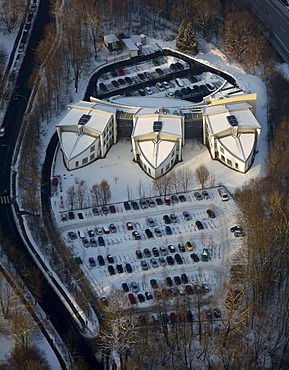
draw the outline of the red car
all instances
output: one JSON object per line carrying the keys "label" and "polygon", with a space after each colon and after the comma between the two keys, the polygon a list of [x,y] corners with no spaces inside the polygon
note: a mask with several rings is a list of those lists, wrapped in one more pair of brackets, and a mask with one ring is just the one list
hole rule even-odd
{"label": "red car", "polygon": [[127,222],[126,227],[127,225],[127,230],[133,230],[133,226],[132,222]]}
{"label": "red car", "polygon": [[116,213],[116,209],[114,205],[109,205],[109,209],[111,213]]}
{"label": "red car", "polygon": [[135,297],[133,293],[129,293],[128,296],[129,301],[131,305],[137,304],[136,303],[136,301]]}
{"label": "red car", "polygon": [[165,197],[164,201],[165,199],[165,205],[169,205],[168,206],[171,204],[171,200],[170,197]]}
{"label": "red car", "polygon": [[118,70],[118,72],[119,76],[123,76],[124,74],[124,72],[123,67],[119,67]]}

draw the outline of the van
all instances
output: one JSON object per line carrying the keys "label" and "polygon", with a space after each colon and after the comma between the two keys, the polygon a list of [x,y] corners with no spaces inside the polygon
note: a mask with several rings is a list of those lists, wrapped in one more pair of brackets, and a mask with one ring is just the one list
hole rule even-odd
{"label": "van", "polygon": [[85,234],[83,230],[78,230],[78,234],[81,239],[84,239],[85,238]]}
{"label": "van", "polygon": [[104,234],[109,234],[110,232],[110,231],[109,227],[105,225],[106,226],[102,226],[102,231],[103,229]]}
{"label": "van", "polygon": [[229,199],[228,193],[227,192],[225,188],[223,187],[219,187],[218,190],[220,196],[223,202],[224,201],[228,201]]}
{"label": "van", "polygon": [[178,86],[180,87],[184,87],[184,84],[180,78],[176,78],[176,80],[175,80]]}

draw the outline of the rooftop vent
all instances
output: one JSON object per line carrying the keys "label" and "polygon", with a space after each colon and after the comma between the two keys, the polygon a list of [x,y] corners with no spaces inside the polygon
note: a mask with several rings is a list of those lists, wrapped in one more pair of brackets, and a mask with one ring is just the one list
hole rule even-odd
{"label": "rooftop vent", "polygon": [[78,125],[82,125],[83,126],[90,120],[91,116],[92,115],[84,114],[80,117],[80,118],[78,122]]}
{"label": "rooftop vent", "polygon": [[162,122],[160,121],[155,121],[153,124],[153,131],[156,132],[160,132],[162,128]]}
{"label": "rooftop vent", "polygon": [[233,127],[238,126],[238,122],[236,117],[234,116],[236,115],[230,115],[226,117],[229,124]]}

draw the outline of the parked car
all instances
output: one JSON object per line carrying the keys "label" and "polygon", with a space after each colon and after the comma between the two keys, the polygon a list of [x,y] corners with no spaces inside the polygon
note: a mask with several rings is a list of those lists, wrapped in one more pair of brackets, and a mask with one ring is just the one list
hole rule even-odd
{"label": "parked car", "polygon": [[140,205],[142,209],[144,209],[148,208],[148,204],[146,199],[141,199],[140,201]]}
{"label": "parked car", "polygon": [[132,273],[132,267],[130,263],[126,263],[125,266],[125,268],[128,273]]}
{"label": "parked car", "polygon": [[178,203],[178,201],[179,201],[177,196],[174,194],[172,195],[171,196],[171,202],[174,203]]}
{"label": "parked car", "polygon": [[108,265],[108,269],[109,275],[115,275],[115,270],[113,266],[112,265]]}
{"label": "parked car", "polygon": [[158,248],[157,247],[153,247],[152,250],[153,256],[155,257],[159,257],[160,254]]}
{"label": "parked car", "polygon": [[84,237],[83,239],[82,237],[82,242],[84,247],[87,248],[90,246],[90,243],[86,237]]}
{"label": "parked car", "polygon": [[140,303],[143,303],[145,300],[145,298],[143,294],[142,293],[138,293],[137,296]]}
{"label": "parked car", "polygon": [[195,199],[199,201],[203,199],[202,195],[200,195],[202,194],[198,192],[194,192],[194,195]]}
{"label": "parked car", "polygon": [[92,268],[96,266],[96,263],[94,258],[93,257],[89,257],[89,259],[88,259],[90,267],[92,267]]}
{"label": "parked car", "polygon": [[159,257],[159,262],[162,267],[163,265],[163,267],[167,265],[167,263],[164,257],[162,256]]}
{"label": "parked car", "polygon": [[133,282],[132,281],[130,285],[131,287],[131,291],[135,293],[139,292],[139,288],[138,284],[134,281]]}
{"label": "parked car", "polygon": [[124,272],[123,267],[121,264],[116,264],[116,269],[118,273],[123,273]]}
{"label": "parked car", "polygon": [[166,256],[168,253],[167,248],[164,246],[162,246],[158,249],[160,250],[160,254],[163,256]]}
{"label": "parked car", "polygon": [[158,268],[159,266],[159,264],[157,260],[156,261],[156,257],[155,259],[154,257],[150,259],[150,262],[153,268]]}
{"label": "parked car", "polygon": [[97,258],[99,265],[100,266],[104,266],[105,265],[105,261],[102,255],[98,255]]}
{"label": "parked car", "polygon": [[243,228],[239,225],[237,225],[232,227],[231,226],[230,230],[233,234],[235,231],[243,231]]}
{"label": "parked car", "polygon": [[68,236],[70,240],[74,240],[77,239],[77,234],[74,232],[68,232]]}
{"label": "parked car", "polygon": [[102,206],[101,209],[103,214],[106,215],[109,213],[109,208],[106,206]]}
{"label": "parked car", "polygon": [[99,235],[103,235],[103,231],[101,227],[96,227],[95,230],[96,234]]}
{"label": "parked car", "polygon": [[131,207],[128,201],[126,201],[125,200],[124,205],[125,210],[130,210],[131,208]]}
{"label": "parked car", "polygon": [[169,205],[167,206],[171,205],[171,201],[170,196],[169,198],[168,196],[164,198],[165,205]]}
{"label": "parked car", "polygon": [[114,263],[114,259],[112,255],[110,254],[108,254],[107,257],[108,262],[112,264]]}
{"label": "parked car", "polygon": [[133,293],[129,293],[128,296],[129,301],[131,305],[135,305],[136,304],[136,300],[134,294]]}
{"label": "parked car", "polygon": [[185,287],[186,293],[190,295],[193,295],[193,289],[191,285],[189,284],[188,283]]}
{"label": "parked car", "polygon": [[145,271],[149,269],[149,265],[146,260],[141,260],[141,269]]}
{"label": "parked car", "polygon": [[170,219],[172,223],[177,223],[177,216],[174,214],[170,214]]}
{"label": "parked car", "polygon": [[205,229],[204,228],[204,227],[201,221],[196,221],[195,224],[199,230]]}
{"label": "parked car", "polygon": [[177,253],[176,255],[175,253],[175,257],[174,255],[177,264],[180,265],[184,264],[183,263],[182,257]]}
{"label": "parked car", "polygon": [[149,300],[153,299],[152,293],[150,292],[145,292],[145,296],[147,300]]}
{"label": "parked car", "polygon": [[168,248],[169,252],[172,253],[176,253],[176,250],[174,246],[173,245],[169,245]]}
{"label": "parked car", "polygon": [[162,205],[163,203],[162,198],[158,197],[157,199],[156,197],[156,201],[157,205]]}
{"label": "parked car", "polygon": [[184,253],[186,251],[185,248],[184,244],[179,243],[178,245],[179,251],[179,252]]}
{"label": "parked car", "polygon": [[95,238],[93,237],[91,238],[90,239],[90,243],[91,247],[97,247],[97,243]]}
{"label": "parked car", "polygon": [[162,236],[162,232],[159,228],[155,228],[154,231],[157,237],[161,237]]}
{"label": "parked car", "polygon": [[146,247],[143,251],[144,255],[146,258],[150,258],[152,256],[150,250],[147,248]]}
{"label": "parked car", "polygon": [[215,218],[215,214],[212,210],[208,209],[207,211],[206,209],[206,212],[209,218]]}
{"label": "parked car", "polygon": [[187,273],[182,273],[181,276],[181,280],[183,284],[187,284],[188,282],[188,278],[186,274]]}
{"label": "parked car", "polygon": [[152,217],[148,217],[147,219],[147,223],[149,227],[155,227],[155,222],[153,218]]}
{"label": "parked car", "polygon": [[170,226],[166,226],[165,229],[166,236],[167,235],[172,235],[172,231]]}
{"label": "parked car", "polygon": [[163,218],[163,222],[164,220],[165,224],[171,224],[171,220],[169,216],[168,215],[164,215]]}
{"label": "parked car", "polygon": [[100,83],[99,86],[100,90],[104,91],[102,92],[107,92],[108,90],[107,86],[103,83]]}
{"label": "parked car", "polygon": [[117,232],[117,228],[116,227],[112,222],[109,227],[111,233],[116,233]]}
{"label": "parked car", "polygon": [[193,252],[190,256],[194,262],[199,262],[199,258],[197,254],[194,253]]}
{"label": "parked car", "polygon": [[210,199],[209,193],[205,190],[203,190],[202,193],[203,198],[207,200]]}
{"label": "parked car", "polygon": [[140,240],[141,238],[140,234],[136,231],[133,231],[132,234],[134,240]]}
{"label": "parked car", "polygon": [[142,252],[140,250],[136,250],[136,253],[135,251],[137,259],[139,259],[143,258]]}
{"label": "parked car", "polygon": [[168,265],[174,265],[174,261],[173,257],[169,255],[169,256],[166,257]]}
{"label": "parked car", "polygon": [[88,232],[88,236],[90,237],[94,237],[95,235],[94,231],[91,229],[89,229]]}
{"label": "parked car", "polygon": [[153,234],[150,229],[145,229],[145,233],[148,239],[153,238]]}
{"label": "parked car", "polygon": [[186,198],[185,195],[179,195],[179,198],[180,202],[186,202]]}
{"label": "parked car", "polygon": [[133,226],[132,222],[127,222],[126,226],[127,228],[127,230],[133,230]]}
{"label": "parked car", "polygon": [[150,284],[153,289],[157,289],[158,287],[157,281],[154,279],[150,279]]}
{"label": "parked car", "polygon": [[161,82],[157,82],[156,85],[157,89],[162,92],[163,91],[165,91],[165,89],[162,83]]}
{"label": "parked car", "polygon": [[148,95],[152,95],[153,93],[150,87],[145,87],[145,90]]}
{"label": "parked car", "polygon": [[187,221],[191,220],[191,216],[190,215],[187,211],[183,211],[183,217],[185,221]]}
{"label": "parked car", "polygon": [[98,237],[98,242],[99,246],[105,246],[105,242],[103,237],[101,236]]}
{"label": "parked car", "polygon": [[135,210],[139,210],[139,206],[137,202],[136,201],[132,201],[131,204],[131,205],[134,211]]}
{"label": "parked car", "polygon": [[162,69],[158,68],[155,69],[155,70],[157,74],[161,76],[165,74],[164,73]]}
{"label": "parked car", "polygon": [[125,282],[123,283],[122,284],[122,288],[124,292],[129,292],[129,288],[127,283]]}
{"label": "parked car", "polygon": [[150,199],[148,200],[149,206],[150,207],[152,208],[155,207],[155,201],[153,199]]}
{"label": "parked car", "polygon": [[173,283],[171,277],[166,277],[165,279],[167,286],[172,287],[173,285]]}
{"label": "parked car", "polygon": [[188,251],[192,251],[194,247],[192,243],[189,241],[187,241],[185,247],[186,245],[186,247]]}
{"label": "parked car", "polygon": [[181,280],[179,276],[174,276],[174,281],[176,285],[180,285],[181,284]]}
{"label": "parked car", "polygon": [[202,261],[206,262],[208,261],[210,256],[209,257],[209,253],[208,248],[203,248],[203,253],[202,251],[201,257]]}

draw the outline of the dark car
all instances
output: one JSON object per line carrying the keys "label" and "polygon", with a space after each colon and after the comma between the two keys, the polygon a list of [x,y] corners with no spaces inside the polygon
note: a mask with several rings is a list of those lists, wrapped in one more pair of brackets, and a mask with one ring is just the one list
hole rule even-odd
{"label": "dark car", "polygon": [[90,267],[95,267],[96,265],[95,259],[93,257],[89,257],[89,259],[88,259]]}
{"label": "dark car", "polygon": [[136,253],[135,251],[137,259],[142,259],[143,257],[142,252],[140,250],[136,250]]}
{"label": "dark car", "polygon": [[115,212],[116,214],[116,209],[114,205],[109,205],[109,208],[110,212],[114,214]]}
{"label": "dark car", "polygon": [[168,265],[174,265],[174,261],[173,257],[169,255],[169,256],[166,257]]}
{"label": "dark car", "polygon": [[215,213],[211,210],[209,209],[206,211],[208,216],[210,217],[208,218],[215,218]]}
{"label": "dark car", "polygon": [[152,250],[152,254],[153,252],[154,257],[159,257],[160,253],[159,255],[159,251],[157,247],[153,247]]}
{"label": "dark car", "polygon": [[110,253],[108,256],[107,254],[107,259],[109,263],[113,264],[114,263],[114,259],[112,255]]}
{"label": "dark car", "polygon": [[183,284],[187,284],[188,282],[188,278],[186,274],[187,273],[182,273],[181,276],[181,280]]}
{"label": "dark car", "polygon": [[128,76],[124,78],[125,82],[129,84],[132,84],[133,80],[132,82],[132,79]]}
{"label": "dark car", "polygon": [[181,280],[179,276],[174,276],[174,281],[176,285],[180,285],[181,284]]}
{"label": "dark car", "polygon": [[183,253],[186,251],[185,248],[184,244],[180,244],[179,242],[178,247],[180,252]]}
{"label": "dark car", "polygon": [[79,211],[78,216],[79,219],[84,219],[84,217],[81,211],[80,213]]}
{"label": "dark car", "polygon": [[168,215],[164,215],[163,218],[163,222],[164,220],[165,224],[171,224],[171,220],[169,216]]}
{"label": "dark car", "polygon": [[172,231],[170,226],[166,226],[165,229],[166,236],[167,235],[172,235]]}
{"label": "dark car", "polygon": [[108,90],[107,86],[103,83],[101,83],[100,82],[99,87],[103,92],[107,92]]}
{"label": "dark car", "polygon": [[138,293],[137,296],[140,303],[143,303],[145,300],[145,298],[143,294],[142,293]]}
{"label": "dark car", "polygon": [[175,63],[171,63],[169,67],[171,71],[176,72],[178,69]]}
{"label": "dark car", "polygon": [[199,262],[199,258],[197,254],[194,253],[193,252],[190,256],[194,262]]}
{"label": "dark car", "polygon": [[150,258],[152,256],[150,250],[147,248],[146,247],[143,251],[143,253],[146,258]]}
{"label": "dark car", "polygon": [[150,279],[150,284],[153,289],[157,289],[158,287],[157,281],[154,279]]}
{"label": "dark car", "polygon": [[98,242],[99,246],[105,246],[105,242],[103,237],[102,236],[98,236]]}
{"label": "dark car", "polygon": [[193,290],[192,286],[188,284],[188,285],[185,286],[185,290],[187,294],[192,295],[193,295]]}
{"label": "dark car", "polygon": [[177,223],[177,216],[174,214],[170,214],[170,219],[172,223]]}
{"label": "dark car", "polygon": [[124,292],[128,292],[129,290],[128,284],[124,282],[123,284],[122,282],[122,288]]}
{"label": "dark car", "polygon": [[178,70],[184,70],[184,65],[182,63],[178,62],[176,62],[175,65]]}
{"label": "dark car", "polygon": [[195,199],[199,201],[203,199],[202,195],[200,194],[202,193],[196,192],[194,194]]}
{"label": "dark car", "polygon": [[71,220],[75,218],[74,212],[70,211],[68,213],[68,218]]}
{"label": "dark car", "polygon": [[179,265],[183,264],[183,261],[181,256],[177,253],[176,255],[175,253],[175,257],[174,255],[177,264]]}
{"label": "dark car", "polygon": [[117,80],[120,85],[123,86],[125,85],[125,83],[124,79],[120,78]]}
{"label": "dark car", "polygon": [[233,234],[235,231],[243,231],[243,228],[241,226],[237,225],[232,227],[231,226],[230,230]]}
{"label": "dark car", "polygon": [[180,202],[186,202],[186,197],[183,195],[179,195],[179,198]]}
{"label": "dark car", "polygon": [[126,263],[125,268],[128,273],[132,273],[132,267],[130,263]]}
{"label": "dark car", "polygon": [[160,197],[156,198],[156,201],[157,205],[162,205],[163,203],[162,198],[158,198]]}
{"label": "dark car", "polygon": [[149,229],[145,229],[145,233],[148,239],[149,237],[149,239],[152,238],[153,238],[153,234],[151,230]]}
{"label": "dark car", "polygon": [[131,208],[131,207],[128,201],[126,201],[125,200],[124,205],[125,210],[130,210]]}
{"label": "dark car", "polygon": [[139,206],[137,202],[136,201],[132,201],[131,204],[133,209],[135,210],[139,210]]}
{"label": "dark car", "polygon": [[178,203],[179,200],[177,196],[175,195],[171,195],[171,202],[174,203]]}
{"label": "dark car", "polygon": [[119,273],[123,273],[124,272],[123,267],[121,264],[117,264],[116,267],[117,272]]}
{"label": "dark car", "polygon": [[99,264],[99,266],[104,266],[105,265],[105,261],[102,255],[98,255],[97,259]]}
{"label": "dark car", "polygon": [[139,89],[138,92],[140,96],[145,96],[146,94],[145,90],[143,89]]}
{"label": "dark car", "polygon": [[91,229],[89,229],[88,232],[88,236],[90,237],[94,237],[95,235],[94,231]]}
{"label": "dark car", "polygon": [[138,73],[137,75],[142,81],[146,79],[145,75],[142,73]]}
{"label": "dark car", "polygon": [[203,190],[202,193],[203,198],[206,199],[210,199],[209,193],[205,190]]}
{"label": "dark car", "polygon": [[176,253],[176,250],[174,246],[173,245],[169,245],[168,248],[170,253]]}
{"label": "dark car", "polygon": [[101,209],[103,214],[106,215],[109,213],[109,208],[106,206],[102,206],[102,208]]}
{"label": "dark car", "polygon": [[136,231],[133,231],[132,234],[134,240],[140,240],[141,238],[140,234]]}
{"label": "dark car", "polygon": [[122,66],[118,67],[118,74],[119,76],[123,76],[124,74],[124,70]]}
{"label": "dark car", "polygon": [[152,293],[150,292],[145,292],[145,296],[147,300],[149,300],[153,299]]}
{"label": "dark car", "polygon": [[111,72],[110,72],[112,76],[113,77],[117,77],[118,75],[116,70],[111,70]]}
{"label": "dark car", "polygon": [[158,68],[155,69],[155,70],[157,74],[161,76],[164,75],[164,71],[162,69]]}
{"label": "dark car", "polygon": [[173,283],[171,277],[166,277],[165,279],[167,286],[172,287],[173,285]]}
{"label": "dark car", "polygon": [[205,229],[204,228],[204,227],[201,221],[196,221],[195,224],[199,230]]}
{"label": "dark car", "polygon": [[119,87],[119,83],[115,80],[112,80],[111,82],[114,87],[117,88]]}
{"label": "dark car", "polygon": [[115,275],[115,270],[113,266],[112,265],[108,265],[108,269],[109,275]]}

